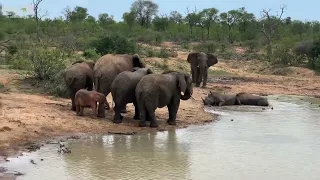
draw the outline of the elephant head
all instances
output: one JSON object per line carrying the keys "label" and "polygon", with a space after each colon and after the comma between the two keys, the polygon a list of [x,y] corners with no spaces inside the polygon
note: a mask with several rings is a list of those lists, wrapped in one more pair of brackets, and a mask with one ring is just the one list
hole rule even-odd
{"label": "elephant head", "polygon": [[133,67],[137,67],[144,68],[146,67],[145,63],[144,63],[138,54],[134,54],[133,56],[132,54],[132,61]]}
{"label": "elephant head", "polygon": [[180,92],[183,92],[183,96],[181,93],[181,98],[179,99],[183,100],[187,100],[192,97],[193,92],[193,88],[192,81],[189,75],[185,73],[179,73],[178,76],[178,86],[180,90]]}
{"label": "elephant head", "polygon": [[84,63],[84,62],[91,68],[89,69],[93,69],[93,68],[95,64],[95,62],[91,60],[86,61],[82,60],[79,60],[74,62],[73,61],[72,65],[79,63]]}

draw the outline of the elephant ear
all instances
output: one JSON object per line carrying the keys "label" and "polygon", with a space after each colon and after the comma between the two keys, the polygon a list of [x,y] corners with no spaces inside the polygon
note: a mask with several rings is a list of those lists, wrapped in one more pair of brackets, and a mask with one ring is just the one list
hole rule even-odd
{"label": "elephant ear", "polygon": [[86,61],[86,62],[91,69],[93,69],[95,65],[95,62],[93,61]]}
{"label": "elephant ear", "polygon": [[185,75],[181,73],[179,73],[178,76],[178,86],[180,90],[180,92],[181,92],[185,93],[187,88],[186,75]]}
{"label": "elephant ear", "polygon": [[217,57],[212,54],[208,53],[206,53],[207,55],[208,60],[207,61],[207,66],[209,67],[217,63],[218,62]]}
{"label": "elephant ear", "polygon": [[193,52],[191,53],[189,53],[187,58],[187,62],[192,64],[196,63],[196,62],[198,58],[198,54],[200,53]]}
{"label": "elephant ear", "polygon": [[143,68],[145,67],[145,65],[142,61],[139,55],[138,54],[134,54],[132,57],[132,62],[134,67],[138,67]]}

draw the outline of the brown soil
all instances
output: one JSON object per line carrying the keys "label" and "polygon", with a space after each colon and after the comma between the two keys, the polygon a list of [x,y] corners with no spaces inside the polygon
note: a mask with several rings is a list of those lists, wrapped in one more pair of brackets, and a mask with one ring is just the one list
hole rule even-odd
{"label": "brown soil", "polygon": [[[125,116],[123,124],[116,125],[111,122],[113,115],[112,110],[106,112],[107,117],[103,119],[92,119],[88,116],[92,109],[86,109],[84,117],[75,116],[75,112],[70,110],[71,104],[70,99],[56,98],[50,96],[32,92],[32,86],[21,85],[17,83],[22,77],[19,73],[9,70],[0,70],[0,82],[6,86],[6,92],[0,93],[0,101],[2,105],[0,113],[0,155],[6,155],[11,152],[16,152],[30,143],[35,141],[48,139],[54,137],[71,133],[104,133],[108,132],[117,133],[125,133],[162,130],[170,128],[181,128],[186,127],[192,124],[202,124],[213,121],[215,118],[211,115],[205,112],[200,98],[206,96],[209,91],[239,92],[244,91],[249,93],[266,94],[290,94],[320,97],[320,78],[311,71],[305,68],[291,67],[288,76],[271,75],[273,70],[267,68],[259,61],[243,61],[223,60],[219,59],[219,63],[210,68],[213,70],[223,72],[228,72],[228,75],[209,74],[209,78],[207,88],[194,88],[193,98],[186,101],[181,101],[177,117],[177,127],[165,125],[168,117],[167,108],[162,108],[155,110],[159,125],[159,129],[143,128],[138,127],[138,121],[132,119],[134,111],[132,103],[127,106],[129,111]],[[167,58],[166,62],[170,68],[175,68],[187,71],[189,67],[186,61],[188,51],[178,51],[178,57]],[[158,58],[145,58],[149,65],[153,66],[155,62],[161,63],[165,60]],[[167,48],[175,46],[170,43],[166,43],[163,45]],[[108,95],[108,100],[111,105],[111,95]]]}

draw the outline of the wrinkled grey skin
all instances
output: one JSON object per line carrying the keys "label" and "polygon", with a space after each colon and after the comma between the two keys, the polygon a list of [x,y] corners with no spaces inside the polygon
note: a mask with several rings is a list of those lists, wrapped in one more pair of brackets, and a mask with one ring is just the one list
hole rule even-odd
{"label": "wrinkled grey skin", "polygon": [[[137,67],[144,68],[145,66],[138,54],[131,55],[125,54],[118,55],[106,54],[97,60],[94,67],[94,82],[96,91],[100,92],[106,96],[111,92],[111,85],[114,80],[118,74],[124,71],[132,71],[134,67]],[[110,109],[109,103],[107,101],[106,104],[106,109]],[[126,112],[126,109],[123,109],[122,112]]]}
{"label": "wrinkled grey skin", "polygon": [[75,95],[78,90],[82,89],[86,89],[90,92],[93,88],[93,68],[95,64],[93,61],[76,61],[78,62],[74,62],[71,66],[67,67],[64,73],[64,80],[66,84],[67,89],[70,91],[71,96],[72,106],[71,110],[76,112],[76,108],[74,100]]}
{"label": "wrinkled grey skin", "polygon": [[236,95],[234,94],[224,94],[216,92],[211,92],[210,90],[210,92],[206,98],[202,100],[204,104],[204,105],[219,106],[225,106],[236,105]]}
{"label": "wrinkled grey skin", "polygon": [[125,108],[127,103],[133,103],[135,107],[135,112],[134,119],[140,119],[140,115],[138,106],[136,100],[135,94],[135,90],[136,86],[141,79],[146,75],[148,74],[152,74],[154,72],[149,68],[134,68],[132,72],[128,71],[121,72],[121,73],[117,75],[113,82],[111,86],[111,92],[113,99],[115,103],[114,111],[115,111],[114,119],[114,123],[118,124],[123,122],[122,121],[123,117],[121,114],[121,110]]}
{"label": "wrinkled grey skin", "polygon": [[[167,106],[169,113],[169,118],[166,122],[170,125],[176,125],[176,117],[180,104],[180,100],[188,100],[191,96],[193,92],[193,87],[191,78],[188,74],[174,71],[168,71],[161,74],[150,74],[143,77],[137,85],[135,93],[139,110],[140,110],[140,122],[139,127],[146,127],[146,120],[150,121],[150,127],[158,127],[155,115],[155,110],[162,107]],[[183,94],[182,96],[181,91]]]}
{"label": "wrinkled grey skin", "polygon": [[260,96],[247,93],[241,92],[236,95],[236,101],[238,105],[244,105],[261,106],[269,106],[268,100],[265,98]]}
{"label": "wrinkled grey skin", "polygon": [[200,52],[191,52],[193,53],[189,53],[187,60],[191,67],[192,81],[192,82],[196,84],[196,85],[194,86],[199,87],[201,82],[203,81],[202,87],[205,87],[207,82],[208,73],[208,69],[211,65],[212,66],[218,62],[217,58],[213,55],[208,53]]}

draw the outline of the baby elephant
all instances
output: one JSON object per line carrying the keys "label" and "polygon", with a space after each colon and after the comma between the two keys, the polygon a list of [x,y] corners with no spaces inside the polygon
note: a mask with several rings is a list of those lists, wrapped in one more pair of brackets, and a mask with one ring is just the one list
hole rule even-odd
{"label": "baby elephant", "polygon": [[123,117],[121,114],[121,110],[125,108],[127,103],[133,103],[135,107],[135,112],[134,119],[140,119],[140,115],[138,107],[136,100],[135,92],[136,86],[141,79],[146,75],[151,74],[153,73],[151,69],[147,68],[143,68],[135,67],[137,68],[133,68],[132,72],[130,71],[124,71],[117,75],[113,82],[111,86],[111,91],[113,99],[115,103],[114,111],[115,111],[114,119],[114,123],[118,124],[122,122]]}
{"label": "baby elephant", "polygon": [[241,92],[236,95],[236,103],[239,105],[244,105],[261,106],[269,106],[268,100],[265,98],[260,96],[247,93]]}
{"label": "baby elephant", "polygon": [[[92,109],[92,118],[99,117],[105,117],[105,106],[106,100],[105,95],[94,90],[93,91],[89,91],[85,89],[79,89],[75,95],[75,100],[76,112],[78,116],[83,116],[83,113],[84,107],[91,107]],[[98,115],[97,112],[97,102],[99,103],[98,110]]]}

